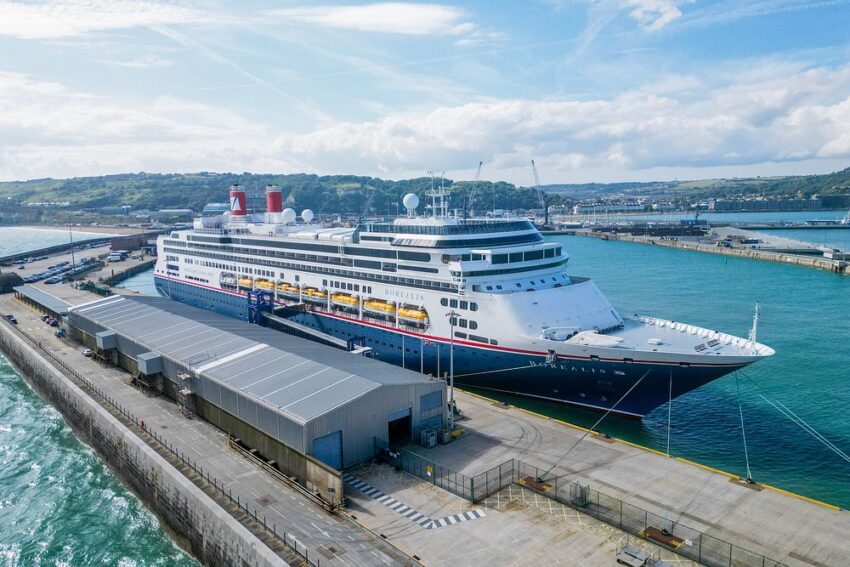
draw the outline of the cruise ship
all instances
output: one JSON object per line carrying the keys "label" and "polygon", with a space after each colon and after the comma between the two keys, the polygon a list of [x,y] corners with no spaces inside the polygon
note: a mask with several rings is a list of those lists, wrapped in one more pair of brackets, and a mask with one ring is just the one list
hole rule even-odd
{"label": "cruise ship", "polygon": [[231,211],[219,217],[195,219],[194,228],[160,236],[154,278],[159,293],[170,298],[241,319],[249,317],[249,296],[259,293],[277,306],[286,306],[292,320],[312,330],[363,346],[381,360],[442,378],[453,370],[455,384],[555,401],[638,419],[666,402],[775,352],[757,341],[755,329],[747,339],[681,322],[646,316],[625,316],[614,308],[590,279],[568,273],[568,256],[560,242],[546,241],[530,220],[519,218],[466,218],[450,214],[446,193],[440,188],[430,190],[427,214],[416,215],[420,200],[412,193],[403,198],[407,214],[390,222],[363,222],[352,228],[327,228],[315,222],[311,211],[282,210],[281,190],[273,185],[266,188],[267,213],[247,214],[245,192],[237,185],[230,190]]}

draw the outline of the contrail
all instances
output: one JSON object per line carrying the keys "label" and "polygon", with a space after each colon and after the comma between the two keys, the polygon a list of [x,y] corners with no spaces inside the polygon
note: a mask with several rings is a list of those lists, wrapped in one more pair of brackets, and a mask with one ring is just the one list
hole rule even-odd
{"label": "contrail", "polygon": [[332,121],[330,116],[320,111],[316,106],[281,89],[274,84],[256,75],[232,60],[220,54],[198,41],[168,27],[160,25],[150,27],[154,31],[186,47],[192,48],[205,57],[215,62],[229,66],[243,76],[251,81],[251,84],[242,86],[255,86],[259,85],[268,88],[293,102],[299,107],[313,115],[320,122],[327,123]]}

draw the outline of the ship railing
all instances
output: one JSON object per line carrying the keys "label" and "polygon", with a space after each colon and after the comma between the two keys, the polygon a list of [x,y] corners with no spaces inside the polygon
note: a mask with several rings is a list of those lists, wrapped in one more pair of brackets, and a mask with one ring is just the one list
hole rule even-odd
{"label": "ship railing", "polygon": [[732,346],[758,354],[762,352],[762,345],[753,341],[725,333],[716,331],[690,324],[660,318],[645,316],[638,316],[637,320],[646,324],[699,336],[707,340],[716,340],[726,346]]}

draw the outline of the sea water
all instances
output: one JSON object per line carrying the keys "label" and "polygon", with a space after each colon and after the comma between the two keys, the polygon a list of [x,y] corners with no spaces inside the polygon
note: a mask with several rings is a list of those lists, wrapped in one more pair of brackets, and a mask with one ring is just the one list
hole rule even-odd
{"label": "sea water", "polygon": [[118,481],[93,450],[78,440],[57,411],[40,399],[27,385],[5,358],[0,355],[0,564],[5,567],[103,565],[124,567],[159,566],[196,567],[198,563],[177,547],[163,530],[156,517]]}

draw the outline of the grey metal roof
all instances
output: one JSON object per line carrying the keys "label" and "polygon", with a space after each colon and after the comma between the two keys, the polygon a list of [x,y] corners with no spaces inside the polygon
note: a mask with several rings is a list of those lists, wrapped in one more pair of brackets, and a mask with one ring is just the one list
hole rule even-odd
{"label": "grey metal roof", "polygon": [[29,299],[60,315],[67,315],[71,304],[64,301],[36,287],[29,285],[18,286],[13,288],[14,291],[23,295]]}
{"label": "grey metal roof", "polygon": [[83,317],[125,336],[150,350],[181,362],[195,371],[255,398],[302,422],[308,421],[384,385],[404,385],[424,383],[431,379],[417,373],[291,335],[162,298],[134,296],[113,296],[96,302],[72,308],[72,316]]}

